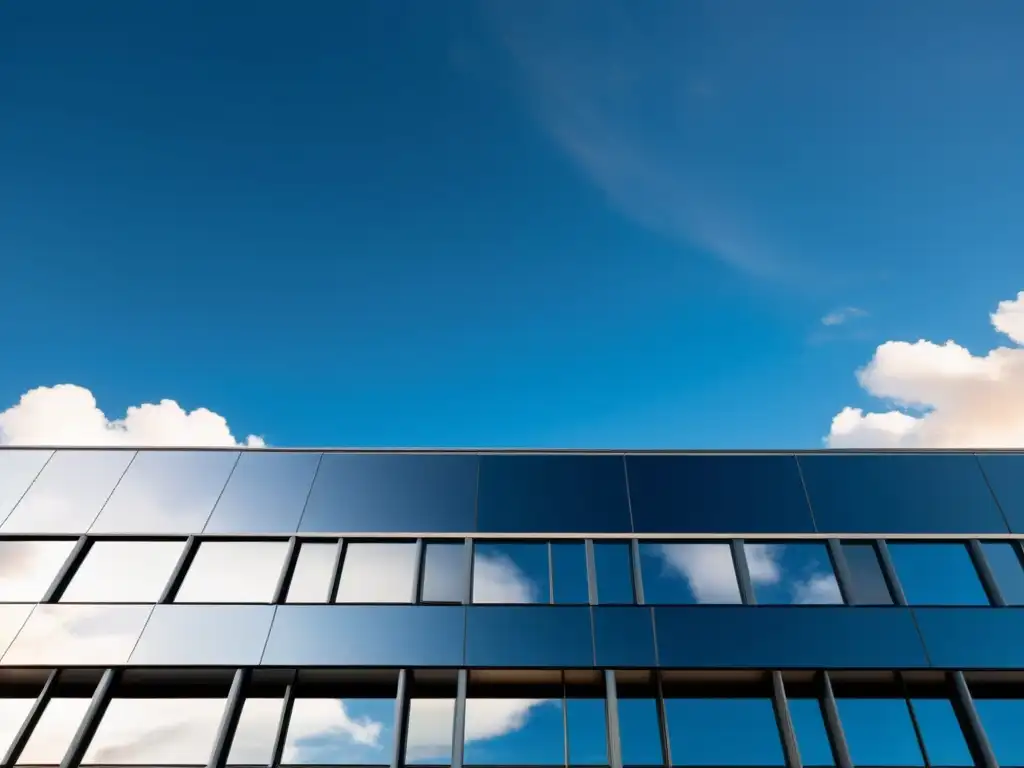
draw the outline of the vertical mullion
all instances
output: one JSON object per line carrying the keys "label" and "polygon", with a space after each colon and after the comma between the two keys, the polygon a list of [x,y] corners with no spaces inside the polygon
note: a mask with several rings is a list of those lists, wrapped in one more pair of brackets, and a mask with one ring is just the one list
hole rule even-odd
{"label": "vertical mullion", "polygon": [[549,604],[555,604],[555,571],[554,564],[553,543],[549,540],[547,544],[548,580]]}
{"label": "vertical mullion", "polygon": [[274,604],[284,603],[290,582],[294,572],[301,549],[301,545],[296,536],[291,536],[288,541],[288,545],[286,555],[279,578],[274,590],[272,601],[270,601]]}
{"label": "vertical mullion", "polygon": [[206,768],[224,768],[227,762],[231,746],[241,715],[242,708],[245,702],[246,689],[252,672],[248,669],[239,668],[235,671],[209,760]]}
{"label": "vertical mullion", "polygon": [[1008,604],[1003,596],[980,543],[977,539],[971,539],[966,543],[971,558],[987,596],[992,605],[999,607],[1004,607]]}
{"label": "vertical mullion", "polygon": [[853,764],[840,719],[828,672],[821,672],[820,699],[828,739],[830,743],[837,768],[853,768]]}
{"label": "vertical mullion", "polygon": [[119,679],[120,671],[108,668],[104,672],[94,691],[84,717],[70,743],[60,764],[60,768],[78,768],[88,748],[90,742],[109,704],[113,690]]}
{"label": "vertical mullion", "polygon": [[604,670],[605,694],[606,736],[610,768],[622,768],[622,758],[617,687],[614,670]]}
{"label": "vertical mullion", "polygon": [[730,539],[731,553],[742,603],[748,605],[756,605],[756,596],[753,587],[743,541],[742,539]]}
{"label": "vertical mullion", "polygon": [[287,733],[294,704],[295,694],[295,677],[293,672],[293,679],[286,687],[280,716],[276,728],[274,744],[268,768],[274,768],[280,764],[286,743]]}
{"label": "vertical mullion", "polygon": [[588,599],[590,605],[597,605],[599,600],[598,586],[596,564],[596,555],[594,541],[591,539],[585,539],[585,546],[588,586]]}
{"label": "vertical mullion", "polygon": [[955,671],[950,673],[953,692],[953,705],[976,766],[980,768],[998,768],[998,762],[978,715],[969,689],[962,671]]}
{"label": "vertical mullion", "polygon": [[826,541],[828,551],[842,599],[846,605],[856,605],[853,576],[843,550],[841,541],[836,538],[831,538]]}
{"label": "vertical mullion", "polygon": [[459,669],[457,673],[457,687],[453,723],[451,768],[463,768],[464,760],[464,741],[466,718],[466,707],[468,680],[468,669]]}
{"label": "vertical mullion", "polygon": [[340,538],[337,542],[335,557],[332,568],[331,575],[327,588],[326,603],[331,604],[335,602],[340,582],[342,569],[344,565],[346,542],[345,538]]}
{"label": "vertical mullion", "polygon": [[565,674],[563,670],[562,675],[562,728],[563,750],[563,765],[567,768],[570,764],[570,745],[568,715],[568,708],[569,698],[567,694],[567,688],[565,680]]}
{"label": "vertical mullion", "polygon": [[196,536],[192,535],[187,538],[169,579],[158,600],[158,604],[167,604],[173,602],[189,568],[196,555],[199,546],[199,542]]}
{"label": "vertical mullion", "polygon": [[2,765],[6,767],[15,765],[40,719],[53,694],[59,674],[59,670],[54,669],[49,674],[43,686],[3,758]]}
{"label": "vertical mullion", "polygon": [[83,534],[77,540],[75,545],[58,572],[48,587],[41,601],[43,603],[53,603],[58,602],[62,594],[70,582],[86,555],[91,543],[89,537]]}
{"label": "vertical mullion", "polygon": [[415,544],[414,558],[413,581],[411,589],[411,604],[418,604],[421,600],[426,547],[424,539],[418,538]]}
{"label": "vertical mullion", "polygon": [[658,721],[659,735],[663,758],[663,765],[668,766],[672,765],[672,759],[671,740],[668,725],[667,709],[663,691],[663,685],[660,671],[655,672],[656,692],[656,713]]}
{"label": "vertical mullion", "polygon": [[409,714],[410,708],[409,704],[412,672],[406,668],[399,671],[395,708],[393,731],[394,735],[393,748],[391,757],[390,768],[403,768],[405,761],[405,754],[408,734]]}
{"label": "vertical mullion", "polygon": [[645,605],[645,600],[641,563],[641,558],[639,541],[634,537],[630,542],[630,551],[633,579],[635,599],[638,605]]}
{"label": "vertical mullion", "polygon": [[885,540],[879,539],[874,541],[876,552],[886,581],[888,585],[895,604],[899,606],[907,606],[908,604],[905,593],[899,580],[898,576]]}
{"label": "vertical mullion", "polygon": [[791,714],[789,710],[787,697],[782,672],[772,671],[772,701],[777,727],[781,738],[786,768],[803,768]]}
{"label": "vertical mullion", "polygon": [[474,573],[475,545],[473,537],[466,537],[464,544],[464,555],[465,559],[462,603],[469,606],[473,601],[473,583]]}

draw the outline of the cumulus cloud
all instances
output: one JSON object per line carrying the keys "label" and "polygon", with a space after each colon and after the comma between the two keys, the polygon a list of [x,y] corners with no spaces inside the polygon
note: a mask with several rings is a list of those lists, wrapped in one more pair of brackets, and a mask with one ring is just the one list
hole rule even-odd
{"label": "cumulus cloud", "polygon": [[979,356],[951,340],[941,344],[928,341],[888,341],[879,346],[870,362],[856,374],[863,390],[894,405],[891,409],[872,413],[856,407],[844,407],[833,419],[826,443],[831,448],[1012,448],[1024,446],[1024,290],[1013,299],[1000,302],[990,318],[993,327],[1013,342],[1013,346],[1001,346]]}
{"label": "cumulus cloud", "polygon": [[841,325],[849,321],[860,317],[864,317],[868,314],[865,310],[855,307],[846,307],[831,311],[821,318],[821,323],[826,326],[836,326]]}
{"label": "cumulus cloud", "polygon": [[[89,389],[73,384],[59,384],[52,387],[38,387],[23,394],[17,403],[0,413],[0,444],[14,445],[109,446],[229,446],[238,445],[224,417],[206,408],[185,411],[177,402],[168,399],[129,407],[122,418],[110,418],[99,408],[95,397]],[[264,444],[260,437],[250,434],[241,444],[258,447]]]}

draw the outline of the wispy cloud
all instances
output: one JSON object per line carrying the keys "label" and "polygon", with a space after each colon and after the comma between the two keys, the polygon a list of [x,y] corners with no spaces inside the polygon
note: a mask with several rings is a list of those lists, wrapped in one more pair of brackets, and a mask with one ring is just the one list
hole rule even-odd
{"label": "wispy cloud", "polygon": [[868,316],[869,313],[865,310],[857,307],[850,306],[831,311],[821,318],[822,325],[832,327],[842,325],[855,319]]}

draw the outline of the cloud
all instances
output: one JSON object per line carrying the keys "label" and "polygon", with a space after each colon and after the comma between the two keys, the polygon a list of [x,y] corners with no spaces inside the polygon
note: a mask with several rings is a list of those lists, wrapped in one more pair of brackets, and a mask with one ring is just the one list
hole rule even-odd
{"label": "cloud", "polygon": [[[150,403],[129,407],[123,418],[109,419],[98,406],[93,393],[84,387],[72,384],[61,384],[51,387],[38,387],[23,394],[17,403],[0,413],[0,445],[123,446],[231,446],[239,444],[233,436],[224,417],[206,408],[187,411],[173,400],[165,399],[156,404]],[[260,436],[248,435],[243,444],[255,447],[265,445]]]}
{"label": "cloud", "polygon": [[821,323],[826,326],[838,326],[860,317],[864,317],[868,314],[865,310],[855,307],[845,307],[832,311],[821,318]]}
{"label": "cloud", "polygon": [[825,443],[831,448],[1018,448],[1024,445],[1024,290],[1013,299],[1000,302],[989,318],[995,330],[1005,335],[1015,346],[1000,346],[979,357],[952,340],[939,344],[924,340],[915,342],[889,341],[878,346],[870,362],[856,373],[859,383],[868,394],[894,404],[892,409],[873,413],[853,406],[845,407],[834,417]]}
{"label": "cloud", "polygon": [[793,603],[802,605],[825,604],[842,604],[842,597],[836,577],[831,573],[816,573],[804,581],[797,581],[792,585]]}

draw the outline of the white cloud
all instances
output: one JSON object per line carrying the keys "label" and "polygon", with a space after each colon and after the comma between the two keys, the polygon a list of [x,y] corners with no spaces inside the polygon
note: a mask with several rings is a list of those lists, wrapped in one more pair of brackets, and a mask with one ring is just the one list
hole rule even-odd
{"label": "white cloud", "polygon": [[[129,407],[122,418],[108,418],[98,406],[93,393],[86,388],[72,384],[60,384],[52,387],[39,387],[26,392],[17,403],[0,413],[0,444],[16,445],[108,446],[230,446],[239,444],[233,436],[224,417],[204,407],[186,411],[174,400],[165,399],[156,404],[150,403]],[[244,441],[245,445],[257,447],[264,444],[260,437],[250,434]]]}
{"label": "white cloud", "polygon": [[1001,346],[980,357],[953,341],[937,344],[923,339],[916,342],[889,341],[879,346],[869,364],[856,373],[861,387],[871,395],[893,403],[893,410],[865,413],[861,408],[845,407],[834,417],[826,443],[832,448],[889,447],[916,448],[1008,448],[1024,446],[1024,290],[1015,299],[1003,301],[990,316],[993,327],[1014,342],[1014,346]]}
{"label": "white cloud", "polygon": [[802,605],[823,604],[842,604],[842,598],[838,583],[833,573],[817,573],[812,575],[806,581],[797,581],[792,585],[793,603]]}
{"label": "white cloud", "polygon": [[846,307],[832,311],[821,318],[821,323],[826,326],[834,326],[841,325],[856,318],[868,316],[865,310],[855,307]]}

